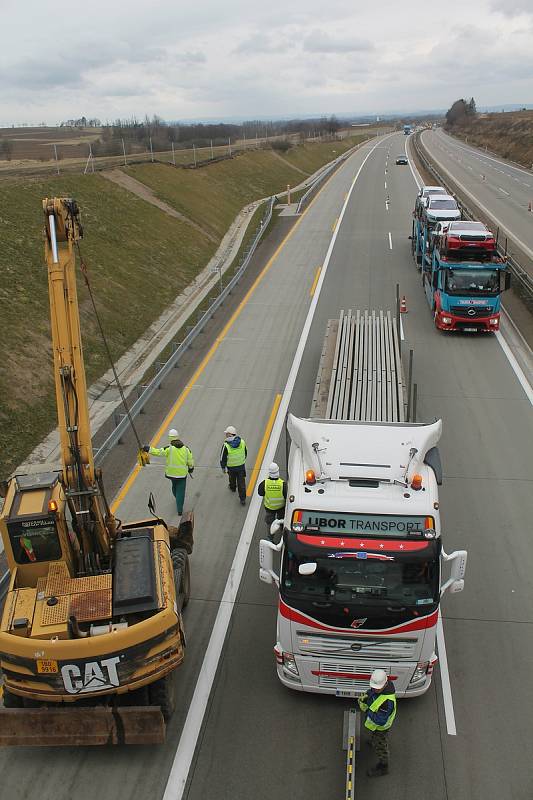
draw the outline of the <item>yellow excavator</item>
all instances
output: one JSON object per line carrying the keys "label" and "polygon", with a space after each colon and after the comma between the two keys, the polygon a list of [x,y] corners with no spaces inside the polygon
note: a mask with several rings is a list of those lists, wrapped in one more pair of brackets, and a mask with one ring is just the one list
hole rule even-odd
{"label": "yellow excavator", "polygon": [[190,595],[189,555],[192,550],[193,514],[183,516],[179,528],[169,526],[156,516],[152,497],[148,505],[152,517],[126,524],[114,517],[105,497],[101,472],[94,467],[76,285],[76,253],[82,233],[79,209],[73,198],[44,199],[45,253],[48,272],[55,385],[62,459],[61,470],[12,476],[6,487],[0,527],[11,577],[0,624],[0,661],[3,695],[0,710],[0,745],[158,744],[164,741],[166,723],[175,707],[174,671],[184,660],[185,642],[182,614]]}

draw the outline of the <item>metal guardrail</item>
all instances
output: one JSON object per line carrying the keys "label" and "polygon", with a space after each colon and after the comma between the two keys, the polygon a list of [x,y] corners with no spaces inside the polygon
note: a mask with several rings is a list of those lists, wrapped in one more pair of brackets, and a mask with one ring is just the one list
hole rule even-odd
{"label": "metal guardrail", "polygon": [[[463,200],[457,197],[457,190],[452,186],[453,178],[449,179],[443,176],[430,160],[430,157],[423,152],[421,143],[419,139],[420,134],[416,134],[413,138],[415,150],[423,165],[428,172],[434,177],[438,184],[444,186],[449,193],[456,196],[457,201],[463,217],[472,220],[477,220],[480,216],[473,212]],[[507,249],[507,238],[505,238],[505,248],[500,245],[497,249],[500,256],[506,259],[513,277],[515,277],[529,300],[533,301],[533,278]]]}
{"label": "metal guardrail", "polygon": [[[175,342],[170,343],[175,348],[168,360],[161,365],[149,383],[144,388],[129,410],[130,416],[133,420],[141,412],[154,393],[160,386],[169,373],[178,363],[181,358],[243,276],[271,219],[276,196],[272,196],[268,202],[268,207],[253,241],[239,268],[229,282],[222,290],[179,344]],[[100,465],[107,454],[120,440],[131,424],[125,412],[116,415],[121,419],[102,444],[96,449],[94,457],[96,465]]]}

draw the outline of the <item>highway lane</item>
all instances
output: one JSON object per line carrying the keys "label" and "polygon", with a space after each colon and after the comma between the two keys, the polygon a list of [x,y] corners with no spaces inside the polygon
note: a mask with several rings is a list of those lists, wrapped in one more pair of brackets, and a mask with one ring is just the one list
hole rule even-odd
{"label": "highway lane", "polygon": [[[444,434],[441,447],[446,477],[441,496],[446,550],[467,546],[470,555],[465,593],[445,599],[443,608],[457,735],[449,737],[438,671],[433,686],[423,698],[402,702],[391,737],[392,767],[391,776],[371,783],[360,769],[357,778],[358,797],[410,798],[414,797],[527,800],[533,791],[533,769],[523,754],[532,738],[524,709],[530,707],[533,695],[528,669],[532,653],[531,636],[533,589],[530,575],[533,564],[529,544],[533,476],[530,453],[533,431],[532,408],[495,338],[441,335],[434,328],[407,241],[415,186],[409,170],[386,162],[387,148],[379,148],[367,162],[342,224],[315,314],[290,409],[303,416],[308,413],[326,320],[343,308],[392,307],[397,279],[408,298],[409,313],[403,322],[408,340],[415,347],[415,379],[419,384],[419,419],[444,418]],[[212,795],[223,798],[331,798],[343,796],[342,712],[345,704],[339,700],[289,692],[278,684],[271,650],[275,635],[275,601],[270,588],[258,582],[257,550],[252,548],[186,797],[193,800]],[[391,157],[402,145],[398,136],[390,144]],[[368,753],[360,755],[362,769],[370,762]],[[258,539],[264,530],[260,521],[255,534]],[[385,206],[385,190],[390,196],[389,211]]]}
{"label": "highway lane", "polygon": [[[310,300],[310,292],[318,266],[323,262],[334,224],[355,173],[374,143],[370,143],[357,152],[332,178],[291,233],[279,253],[269,261],[262,276],[244,304],[235,306],[232,318],[217,339],[154,440],[164,439],[168,427],[177,427],[197,458],[194,480],[188,482],[186,508],[194,507],[196,518],[196,541],[192,564],[192,598],[186,613],[188,640],[187,660],[177,676],[179,709],[172,721],[166,745],[159,748],[59,749],[1,750],[2,790],[9,799],[31,797],[37,785],[43,800],[66,800],[74,795],[80,800],[94,797],[96,780],[101,798],[143,799],[162,796],[237,543],[247,512],[227,490],[227,480],[217,465],[224,427],[233,423],[246,438],[249,449],[249,470],[253,464],[277,394],[283,389]],[[172,521],[176,512],[162,465],[155,460],[137,476],[116,511],[124,519],[145,516],[148,491],[154,490],[160,515]],[[271,663],[268,657],[264,663],[265,672],[270,672]]]}
{"label": "highway lane", "polygon": [[435,131],[427,131],[422,134],[422,142],[438,166],[440,164],[457,181],[484,206],[487,212],[501,228],[504,234],[508,236],[531,258],[533,258],[533,215],[528,209],[529,203],[533,203],[533,174],[529,171],[515,166],[477,149],[464,144],[439,129]]}

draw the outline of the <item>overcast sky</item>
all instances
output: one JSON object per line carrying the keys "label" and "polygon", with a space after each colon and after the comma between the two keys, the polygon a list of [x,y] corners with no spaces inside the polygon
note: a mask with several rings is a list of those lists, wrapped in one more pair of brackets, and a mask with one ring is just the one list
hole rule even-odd
{"label": "overcast sky", "polygon": [[90,0],[86,3],[53,4],[39,0],[0,0],[0,125],[46,122],[50,124],[84,115],[104,120],[157,114],[166,119],[285,116],[340,113],[379,113],[448,107],[458,97],[474,96],[479,106],[533,102],[533,0],[446,0],[442,4],[408,0],[272,0],[253,4],[247,0],[165,0],[118,2],[114,0]]}

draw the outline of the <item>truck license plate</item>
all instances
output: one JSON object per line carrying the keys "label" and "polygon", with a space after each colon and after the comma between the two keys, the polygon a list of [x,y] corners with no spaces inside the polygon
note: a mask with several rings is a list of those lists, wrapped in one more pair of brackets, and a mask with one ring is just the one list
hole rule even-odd
{"label": "truck license plate", "polygon": [[37,659],[37,669],[38,673],[44,674],[48,673],[58,673],[58,664],[56,660],[46,659]]}
{"label": "truck license plate", "polygon": [[477,333],[477,328],[473,327],[466,327],[462,329],[465,331],[463,332],[468,332]]}
{"label": "truck license plate", "polygon": [[358,696],[359,692],[355,691],[356,690],[344,689],[336,689],[336,696],[339,697],[347,697],[354,698]]}

